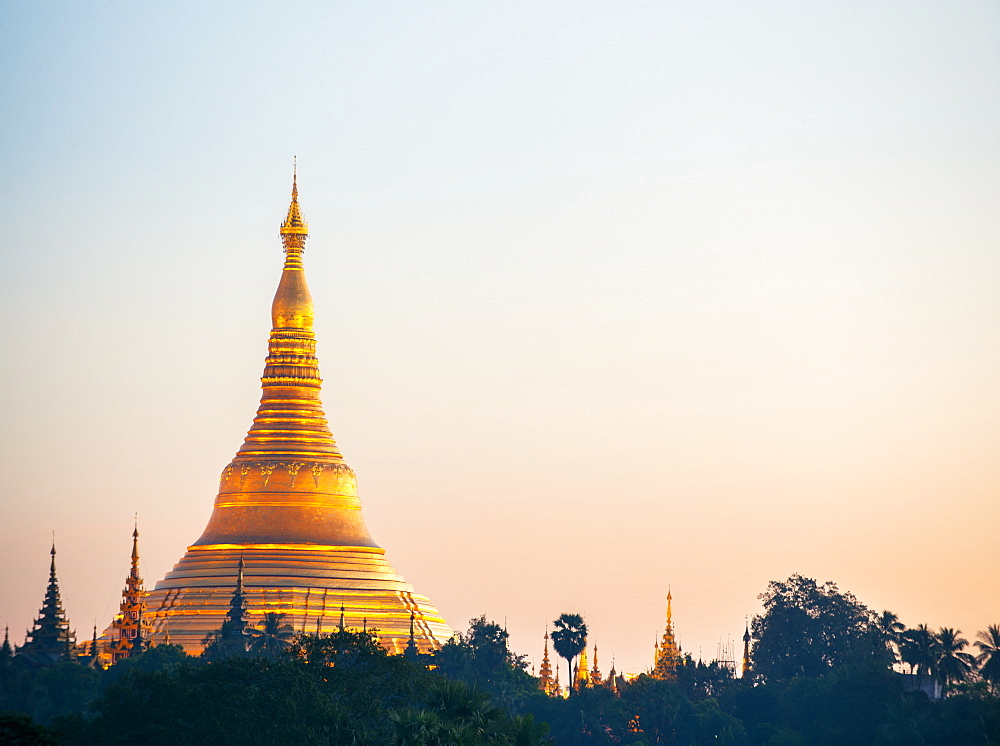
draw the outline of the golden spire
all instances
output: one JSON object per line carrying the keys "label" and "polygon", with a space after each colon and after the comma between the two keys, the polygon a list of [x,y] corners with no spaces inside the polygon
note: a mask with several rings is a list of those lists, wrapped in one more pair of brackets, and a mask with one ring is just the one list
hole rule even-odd
{"label": "golden spire", "polygon": [[223,469],[212,515],[202,535],[149,596],[150,616],[158,635],[168,628],[174,640],[197,653],[201,651],[206,633],[218,628],[234,610],[228,600],[233,591],[233,577],[218,570],[233,567],[244,553],[250,587],[239,593],[246,605],[235,610],[243,619],[259,617],[275,608],[264,600],[264,591],[278,593],[294,629],[325,628],[331,598],[337,606],[351,605],[353,613],[371,619],[385,648],[400,648],[410,640],[408,621],[413,618],[412,640],[424,651],[439,648],[452,632],[437,610],[396,572],[368,532],[362,513],[355,474],[342,458],[324,413],[311,298],[302,259],[308,229],[299,206],[296,167],[289,206],[280,230],[284,252],[282,270],[271,308],[272,322],[261,383],[260,404],[246,437],[232,461]]}
{"label": "golden spire", "polygon": [[585,646],[580,654],[578,666],[577,664],[575,681],[573,684],[574,689],[579,689],[586,686],[590,683],[590,674],[587,656],[587,650]]}
{"label": "golden spire", "polygon": [[595,642],[593,650],[593,665],[590,672],[590,683],[594,686],[600,686],[602,683],[602,676],[599,668],[598,659],[598,647]]}
{"label": "golden spire", "polygon": [[116,663],[146,649],[151,641],[151,631],[147,615],[146,594],[139,571],[138,531],[137,520],[132,534],[133,542],[131,556],[131,570],[126,580],[119,611],[112,623],[110,639],[106,647],[112,663]]}
{"label": "golden spire", "polygon": [[[316,340],[313,331],[313,303],[306,279],[301,253],[307,231],[306,225],[302,220],[298,203],[296,174],[293,178],[292,198],[287,218],[280,228],[286,256],[280,280],[272,304],[272,327],[262,380],[263,392],[257,414],[244,442],[230,468],[242,471],[245,461],[273,463],[286,459],[293,463],[302,457],[342,463],[342,458],[328,425],[320,398],[321,378],[316,353]],[[270,480],[262,480],[262,487],[266,489]]]}
{"label": "golden spire", "polygon": [[659,644],[656,649],[652,677],[657,679],[674,680],[676,668],[681,662],[681,657],[679,647],[676,642],[672,618],[672,594],[668,586],[666,621],[665,631]]}
{"label": "golden spire", "polygon": [[539,672],[539,687],[547,696],[555,696],[555,687],[552,676],[552,668],[549,653],[549,635],[547,629],[544,638],[544,647],[543,658]]}
{"label": "golden spire", "polygon": [[298,202],[297,181],[297,159],[293,163],[293,183],[291,197],[291,201],[286,218],[279,229],[285,253],[301,253],[304,249],[305,241],[308,235],[308,225],[302,218]]}
{"label": "golden spire", "polygon": [[272,305],[272,321],[274,329],[294,329],[311,333],[313,326],[314,312],[312,300],[305,277],[302,256],[306,239],[308,235],[308,226],[302,218],[298,202],[297,179],[297,168],[293,175],[293,183],[291,201],[286,218],[280,229],[281,239],[286,256],[281,280]]}

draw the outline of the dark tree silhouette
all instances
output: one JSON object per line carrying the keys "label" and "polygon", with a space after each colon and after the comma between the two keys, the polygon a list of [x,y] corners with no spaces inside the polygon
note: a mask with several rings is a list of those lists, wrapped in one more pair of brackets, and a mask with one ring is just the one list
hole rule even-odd
{"label": "dark tree silhouette", "polygon": [[499,625],[482,616],[470,620],[468,632],[459,632],[431,656],[435,673],[458,680],[480,689],[491,697],[494,703],[511,711],[518,711],[525,698],[538,692],[537,681],[525,671],[525,656],[517,655],[510,651],[508,643],[508,633]]}
{"label": "dark tree silhouette", "polygon": [[901,658],[902,662],[910,666],[911,673],[915,673],[918,679],[924,675],[933,675],[936,671],[936,640],[926,624],[922,624],[917,627],[903,632],[900,639]]}
{"label": "dark tree silhouette", "polygon": [[754,672],[770,683],[787,682],[798,676],[818,677],[833,667],[849,663],[865,663],[886,669],[891,663],[891,654],[883,642],[874,622],[874,614],[849,592],[841,592],[833,582],[818,585],[815,580],[796,574],[783,581],[771,581],[766,592],[761,595],[765,612],[752,620],[753,636],[756,641],[752,654]]}
{"label": "dark tree silhouette", "polygon": [[901,635],[904,631],[905,627],[899,620],[897,615],[885,609],[875,620],[875,626],[893,657],[893,662],[899,659],[898,653]]}
{"label": "dark tree silhouette", "polygon": [[432,681],[427,689],[424,706],[390,710],[387,716],[394,730],[394,743],[409,746],[420,744],[522,744],[529,746],[551,742],[545,735],[547,727],[535,724],[531,716],[511,718],[503,709],[496,706],[487,694],[461,682],[441,678]]}
{"label": "dark tree silhouette", "polygon": [[567,686],[568,690],[572,695],[573,689],[573,660],[586,648],[587,628],[581,615],[564,613],[552,623],[554,627],[551,637],[554,648],[559,656],[567,660],[568,671]]}
{"label": "dark tree silhouette", "polygon": [[938,677],[944,685],[946,691],[950,689],[953,684],[967,681],[975,667],[975,659],[973,655],[962,651],[969,645],[968,640],[960,636],[962,631],[945,627],[940,629],[935,637],[937,654],[936,659]]}
{"label": "dark tree silhouette", "polygon": [[289,649],[295,637],[295,633],[292,626],[283,622],[285,614],[270,612],[265,615],[263,620],[256,625],[261,629],[256,629],[251,632],[250,653],[275,658]]}
{"label": "dark tree silhouette", "polygon": [[991,625],[985,630],[978,633],[975,645],[980,651],[977,657],[977,663],[979,667],[979,673],[983,680],[987,682],[994,694],[1000,695],[1000,625]]}

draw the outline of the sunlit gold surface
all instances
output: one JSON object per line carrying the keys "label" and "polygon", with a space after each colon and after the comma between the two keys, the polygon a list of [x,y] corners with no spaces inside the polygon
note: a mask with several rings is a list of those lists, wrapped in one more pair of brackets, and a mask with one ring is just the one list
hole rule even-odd
{"label": "sunlit gold surface", "polygon": [[244,587],[252,625],[268,612],[279,611],[297,631],[332,631],[336,626],[343,605],[347,627],[378,628],[382,643],[391,650],[403,651],[409,638],[411,611],[415,620],[415,638],[423,651],[442,645],[453,633],[437,610],[398,575],[370,535],[363,519],[354,472],[343,460],[327,424],[320,397],[321,384],[313,328],[313,305],[301,259],[308,231],[298,206],[297,185],[293,180],[292,202],[280,232],[286,256],[282,274],[272,305],[272,327],[262,381],[262,399],[246,439],[231,463],[223,470],[213,513],[201,537],[148,596],[148,615],[156,640],[169,633],[170,642],[183,645],[188,652],[201,653],[203,637],[221,626],[234,590],[239,557],[245,558]]}
{"label": "sunlit gold surface", "polygon": [[664,633],[655,653],[654,664],[651,674],[653,678],[668,680],[676,680],[676,668],[683,663],[679,647],[676,642],[672,614],[672,594],[668,588],[667,601],[666,624]]}

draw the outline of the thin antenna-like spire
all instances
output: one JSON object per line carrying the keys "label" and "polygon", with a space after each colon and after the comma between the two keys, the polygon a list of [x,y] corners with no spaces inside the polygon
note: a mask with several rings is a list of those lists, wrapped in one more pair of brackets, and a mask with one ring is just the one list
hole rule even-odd
{"label": "thin antenna-like spire", "polygon": [[286,254],[297,254],[303,252],[305,242],[308,235],[308,224],[303,220],[298,202],[297,179],[297,158],[293,163],[293,182],[290,205],[285,219],[280,228],[280,234]]}
{"label": "thin antenna-like spire", "polygon": [[751,667],[750,654],[750,645],[752,638],[749,629],[749,624],[748,619],[745,615],[745,632],[743,638],[744,645],[741,672],[741,677],[745,677],[749,672]]}
{"label": "thin antenna-like spire", "polygon": [[410,620],[410,626],[409,639],[404,654],[408,657],[414,658],[420,653],[415,638],[415,611],[411,609]]}

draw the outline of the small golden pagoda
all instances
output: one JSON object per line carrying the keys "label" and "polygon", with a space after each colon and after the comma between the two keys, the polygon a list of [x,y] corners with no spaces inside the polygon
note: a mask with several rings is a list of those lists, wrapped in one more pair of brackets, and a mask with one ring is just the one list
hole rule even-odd
{"label": "small golden pagoda", "polygon": [[253,424],[235,458],[223,469],[214,509],[204,533],[146,598],[148,620],[157,639],[165,637],[194,655],[203,651],[205,638],[223,625],[236,584],[241,556],[244,561],[243,590],[249,622],[257,625],[267,612],[278,612],[297,631],[331,630],[339,618],[349,626],[375,628],[384,647],[401,654],[412,637],[421,653],[438,648],[454,634],[439,612],[397,573],[368,532],[361,510],[354,472],[344,461],[327,424],[320,397],[321,384],[313,325],[314,306],[306,281],[302,257],[308,232],[298,204],[297,178],[293,177],[291,202],[280,232],[286,259],[272,306],[272,324],[262,381],[263,394]]}
{"label": "small golden pagoda", "polygon": [[593,665],[590,671],[590,684],[595,687],[603,685],[602,675],[599,668],[598,659],[598,648],[595,642],[593,650]]}
{"label": "small golden pagoda", "polygon": [[116,663],[144,650],[149,645],[145,597],[142,578],[139,573],[138,531],[136,525],[134,529],[130,572],[123,592],[119,611],[112,623],[113,636],[106,646],[106,650],[111,659],[111,663]]}
{"label": "small golden pagoda", "polygon": [[556,685],[553,679],[553,674],[551,662],[549,654],[549,637],[547,629],[544,638],[544,649],[542,662],[539,671],[539,687],[547,696],[555,696],[555,691]]}
{"label": "small golden pagoda", "polygon": [[667,600],[666,627],[660,643],[656,651],[653,669],[651,675],[655,679],[672,680],[676,679],[676,667],[682,663],[679,647],[676,643],[672,618],[672,594],[668,588]]}
{"label": "small golden pagoda", "polygon": [[575,674],[575,679],[573,683],[573,689],[578,690],[590,684],[590,674],[587,656],[587,650],[585,645],[580,654]]}

